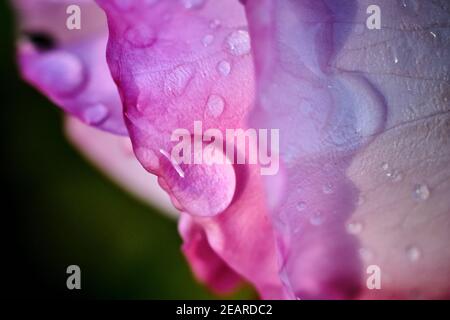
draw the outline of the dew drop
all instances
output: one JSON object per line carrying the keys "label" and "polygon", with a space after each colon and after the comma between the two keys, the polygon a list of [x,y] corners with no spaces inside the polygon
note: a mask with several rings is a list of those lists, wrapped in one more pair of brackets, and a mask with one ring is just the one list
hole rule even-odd
{"label": "dew drop", "polygon": [[413,196],[416,200],[420,201],[424,201],[428,199],[430,195],[430,191],[427,185],[423,184],[419,184],[414,186]]}
{"label": "dew drop", "polygon": [[205,35],[202,40],[202,43],[204,47],[207,47],[212,44],[214,40],[214,36],[211,34],[207,34],[209,35]]}
{"label": "dew drop", "polygon": [[231,71],[231,65],[228,61],[224,60],[222,61],[220,61],[217,65],[217,71],[223,76],[227,76]]}
{"label": "dew drop", "polygon": [[394,59],[394,63],[397,64],[398,64],[399,60],[397,56],[395,56]]}
{"label": "dew drop", "polygon": [[83,110],[82,118],[87,124],[96,125],[100,124],[102,122],[108,117],[109,113],[108,109],[105,105],[101,104],[95,104],[93,105],[88,107]]}
{"label": "dew drop", "polygon": [[347,233],[354,235],[361,233],[362,229],[363,231],[363,227],[362,223],[358,222],[349,222],[348,224],[347,222],[346,229]]}
{"label": "dew drop", "polygon": [[[225,156],[222,150],[218,149],[213,152],[209,152],[203,153],[203,160],[204,164],[180,164],[179,166],[183,173],[182,177],[167,154],[165,157],[169,160],[163,168],[164,173],[163,178],[167,185],[170,189],[171,193],[178,202],[184,211],[192,215],[206,217],[216,216],[226,210],[231,203],[233,199],[236,187],[236,177],[233,165]],[[222,152],[225,159],[225,163],[219,164],[213,163],[212,155],[216,152]]]}
{"label": "dew drop", "polygon": [[207,111],[212,117],[216,118],[220,116],[223,112],[225,106],[225,102],[223,98],[221,96],[212,94],[214,95],[209,96],[207,103]]}
{"label": "dew drop", "polygon": [[244,55],[249,53],[251,49],[250,38],[249,33],[245,30],[237,30],[235,31],[234,31],[227,37],[226,42],[228,51],[233,55],[238,56]]}
{"label": "dew drop", "polygon": [[415,262],[419,260],[421,256],[421,252],[419,248],[415,246],[410,246],[406,248],[406,253],[407,257],[411,262]]}

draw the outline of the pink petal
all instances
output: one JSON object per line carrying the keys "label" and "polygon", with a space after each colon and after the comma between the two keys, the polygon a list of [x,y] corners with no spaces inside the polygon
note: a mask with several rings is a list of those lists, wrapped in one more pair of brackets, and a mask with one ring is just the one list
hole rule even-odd
{"label": "pink petal", "polygon": [[157,183],[157,178],[145,171],[134,156],[129,138],[119,136],[93,128],[72,117],[67,117],[65,126],[67,135],[70,141],[79,149],[82,154],[110,178],[127,191],[131,193],[141,200],[162,210],[166,213],[173,217],[178,217],[179,213],[173,206],[168,196]]}
{"label": "pink petal", "polygon": [[241,277],[222,260],[211,247],[209,244],[204,231],[200,225],[196,224],[188,214],[182,214],[180,219],[179,230],[183,240],[182,250],[190,264],[193,271],[199,280],[206,284],[218,294],[226,294],[235,290],[242,281]]}
{"label": "pink petal", "polygon": [[[258,100],[250,121],[263,128],[280,128],[280,154],[285,170],[283,176],[285,195],[278,198],[278,204],[271,213],[283,259],[281,274],[292,298],[328,298],[379,297],[410,298],[412,292],[419,292],[422,297],[445,297],[449,291],[450,254],[446,248],[448,241],[448,202],[444,195],[449,186],[439,184],[448,174],[448,144],[440,138],[448,127],[448,104],[445,97],[447,70],[441,68],[448,59],[450,50],[445,50],[445,43],[428,33],[429,21],[436,21],[436,26],[448,21],[448,14],[438,5],[428,2],[415,6],[412,2],[378,1],[382,11],[383,30],[365,30],[365,22],[370,1],[345,2],[308,0],[247,0],[246,8],[255,60]],[[418,207],[410,195],[414,182],[428,180],[439,186],[437,202]],[[390,184],[381,168],[384,160],[409,173],[404,184]],[[370,264],[381,266],[382,290],[368,290],[366,268]],[[444,159],[426,167],[429,177],[415,169],[424,165],[408,161],[410,157],[416,159],[424,158],[435,151]],[[416,138],[426,140],[430,147],[418,147]],[[423,120],[430,129],[418,130],[415,126]],[[401,179],[395,171],[390,172],[393,179]],[[429,258],[420,260],[418,256],[427,254]],[[360,196],[370,198],[362,204]],[[272,189],[269,181],[266,189]]]}
{"label": "pink petal", "polygon": [[[202,227],[212,249],[238,274],[255,285],[263,297],[274,298],[283,296],[282,288],[279,280],[274,238],[271,227],[267,220],[258,165],[233,165],[228,162],[221,165],[188,165],[175,163],[169,154],[175,144],[170,141],[171,132],[180,127],[193,132],[194,121],[201,120],[203,124],[203,132],[210,128],[216,128],[224,133],[226,128],[246,128],[245,117],[252,103],[253,93],[253,73],[244,10],[237,1],[219,0],[215,1],[198,1],[193,7],[185,6],[191,2],[146,1],[124,2],[98,1],[107,14],[110,34],[107,55],[112,74],[119,87],[124,104],[126,120],[133,146],[138,159],[147,170],[157,175],[163,188],[169,192],[175,205],[181,210],[189,213],[196,225]],[[194,265],[194,270],[203,269]]]}
{"label": "pink petal", "polygon": [[[77,5],[81,8],[81,30],[70,30],[66,28],[66,20],[69,16],[65,9],[74,3],[72,1],[32,0],[14,0],[18,12],[20,29],[29,36],[19,41],[18,50],[19,65],[24,79],[34,86],[61,108],[90,125],[118,134],[127,135],[123,119],[122,108],[117,88],[112,79],[105,58],[106,43],[108,34],[104,13],[90,0],[77,1]],[[38,43],[44,37],[46,43]]]}

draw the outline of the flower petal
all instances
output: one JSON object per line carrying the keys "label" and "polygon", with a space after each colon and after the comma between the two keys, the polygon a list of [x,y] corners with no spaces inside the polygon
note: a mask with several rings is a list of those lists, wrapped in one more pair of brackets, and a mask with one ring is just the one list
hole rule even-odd
{"label": "flower petal", "polygon": [[[379,1],[382,11],[383,30],[365,30],[369,1],[350,1],[346,2],[307,0],[246,0],[246,9],[254,53],[257,84],[257,106],[250,119],[259,127],[280,128],[280,156],[285,168],[285,196],[279,197],[278,204],[271,213],[283,258],[282,276],[292,298],[325,298],[380,297],[409,298],[413,289],[420,292],[423,297],[444,297],[448,292],[450,255],[444,248],[448,242],[448,232],[437,226],[448,219],[448,202],[441,198],[440,205],[428,206],[433,215],[419,218],[420,210],[411,211],[415,206],[405,199],[403,188],[390,184],[401,180],[401,174],[388,168],[383,173],[381,156],[408,171],[412,180],[418,179],[417,166],[408,164],[409,157],[426,157],[426,148],[418,148],[411,135],[433,145],[433,150],[449,150],[439,136],[445,135],[445,124],[436,125],[439,118],[448,125],[448,104],[446,100],[448,69],[443,69],[450,52],[442,41],[428,32],[430,27],[443,25],[448,19],[448,11],[442,10],[444,3]],[[370,290],[366,285],[367,255],[374,247],[378,258],[369,258],[370,263],[381,267],[382,290]],[[428,172],[448,177],[444,164],[439,162],[430,167]],[[381,206],[392,209],[392,202],[396,203],[395,210],[386,210],[386,214],[360,216],[361,212],[378,211]],[[420,121],[429,122],[430,129],[424,131],[405,127]],[[427,262],[408,264],[407,259],[418,260],[424,246],[429,254]],[[360,204],[360,195],[372,196],[371,200]],[[390,180],[381,181],[377,169]],[[397,130],[405,130],[394,138],[390,135]],[[439,154],[448,162],[448,151]],[[440,197],[448,189],[442,186]],[[423,186],[420,193],[429,194]],[[446,28],[439,34],[448,35]],[[266,189],[273,190],[269,182]],[[398,148],[406,151],[400,155]]]}
{"label": "flower petal", "polygon": [[179,230],[183,240],[182,250],[190,264],[193,271],[199,280],[206,284],[217,293],[222,294],[228,294],[235,290],[242,281],[241,277],[222,260],[210,246],[202,226],[196,224],[188,214],[182,214],[180,219]]}
{"label": "flower petal", "polygon": [[93,0],[85,0],[76,2],[80,9],[81,29],[69,30],[66,26],[66,20],[70,15],[66,13],[66,9],[71,5],[73,1],[31,0],[14,0],[18,12],[20,28],[24,36],[19,42],[18,48],[19,66],[24,79],[34,86],[61,108],[88,124],[121,135],[128,135],[124,123],[121,103],[117,88],[112,79],[106,62],[105,55],[108,34],[104,13],[98,8]]}
{"label": "flower petal", "polygon": [[[131,2],[97,1],[107,13],[110,34],[107,55],[111,71],[123,98],[126,120],[137,158],[147,170],[157,175],[162,186],[170,194],[175,205],[192,216],[195,223],[203,228],[211,248],[232,268],[241,276],[255,285],[263,297],[274,298],[284,296],[277,272],[277,259],[272,228],[267,220],[261,179],[258,165],[234,165],[229,162],[219,165],[194,164],[190,165],[176,163],[170,155],[175,143],[170,138],[174,129],[187,129],[190,135],[196,136],[194,121],[201,121],[204,131],[214,128],[225,134],[225,129],[247,129],[245,117],[252,104],[253,96],[253,69],[250,53],[250,47],[243,7],[236,1],[219,0],[215,1],[200,1],[191,7],[186,1],[139,1]],[[255,261],[259,261],[259,267],[255,269]]]}

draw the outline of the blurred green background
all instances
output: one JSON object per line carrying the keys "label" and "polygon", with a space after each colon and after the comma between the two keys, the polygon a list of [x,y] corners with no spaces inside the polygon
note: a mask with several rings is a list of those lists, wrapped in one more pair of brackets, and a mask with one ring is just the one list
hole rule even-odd
{"label": "blurred green background", "polygon": [[[1,121],[2,179],[3,185],[2,200],[2,225],[5,248],[2,255],[2,290],[11,297],[29,297],[159,299],[208,299],[216,297],[195,281],[180,251],[181,241],[176,228],[176,223],[155,210],[136,200],[114,185],[87,163],[65,139],[62,128],[62,113],[44,97],[19,79],[14,59],[14,23],[12,13],[5,0],[0,2],[0,28],[1,36],[0,63],[2,96]],[[80,265],[82,275],[82,290],[66,290],[66,267],[72,264]],[[254,296],[250,289],[245,288],[230,298],[249,298]]]}

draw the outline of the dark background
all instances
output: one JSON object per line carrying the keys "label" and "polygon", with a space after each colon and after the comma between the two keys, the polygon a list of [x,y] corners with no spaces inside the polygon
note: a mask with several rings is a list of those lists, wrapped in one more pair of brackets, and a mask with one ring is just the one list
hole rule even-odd
{"label": "dark background", "polygon": [[[180,251],[181,241],[176,228],[176,223],[159,212],[136,200],[113,184],[87,163],[65,139],[62,126],[62,113],[44,97],[19,79],[14,54],[14,24],[12,12],[6,1],[0,1],[0,28],[1,140],[1,181],[2,185],[1,218],[2,249],[1,256],[1,291],[9,297],[46,298],[50,297],[67,298],[207,299],[215,297],[207,289],[196,283]],[[72,264],[80,265],[82,290],[66,290],[66,267]],[[231,298],[242,298],[255,297],[250,289],[245,288]]]}

